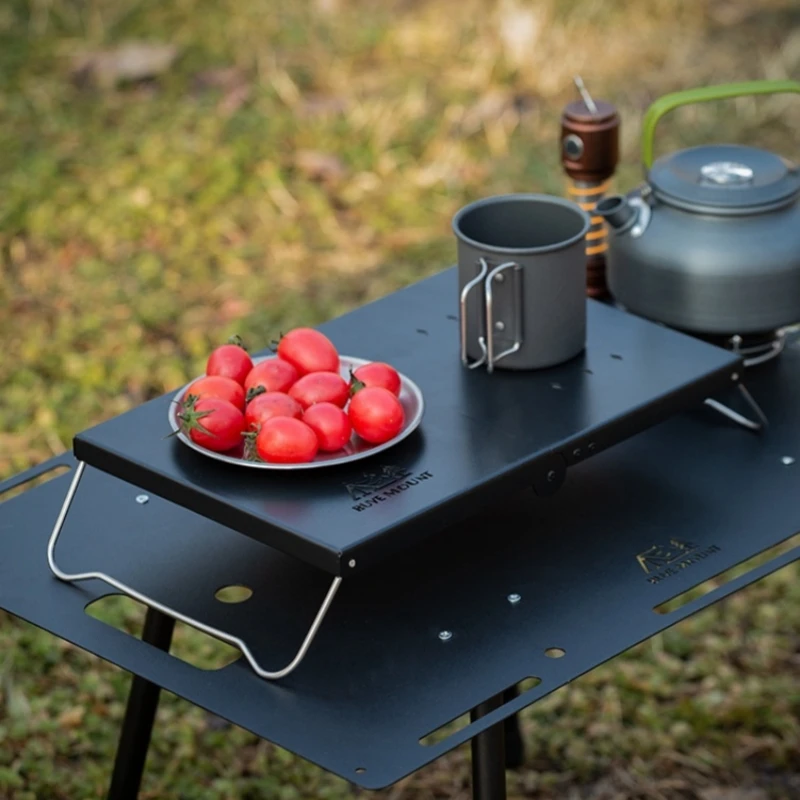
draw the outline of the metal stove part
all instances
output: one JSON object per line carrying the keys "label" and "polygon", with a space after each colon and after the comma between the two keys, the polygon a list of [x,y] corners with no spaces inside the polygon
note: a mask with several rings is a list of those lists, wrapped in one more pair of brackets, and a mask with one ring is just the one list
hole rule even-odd
{"label": "metal stove part", "polygon": [[605,280],[605,260],[607,229],[601,216],[592,214],[598,202],[608,193],[618,160],[619,117],[614,106],[606,102],[593,100],[579,75],[574,80],[582,99],[568,104],[562,113],[560,147],[563,168],[568,177],[567,196],[592,215],[586,244],[587,267],[587,296],[604,298],[608,293]]}
{"label": "metal stove part", "polygon": [[734,352],[741,354],[744,358],[743,367],[747,368],[759,365],[772,360],[781,354],[786,344],[785,333],[777,330],[767,341],[758,341],[751,338],[737,335],[730,337],[730,349]]}
{"label": "metal stove part", "polygon": [[688,333],[716,345],[738,354],[744,358],[743,364],[744,368],[752,368],[770,361],[778,357],[783,351],[786,345],[786,329],[757,334],[714,336],[710,335],[706,336]]}

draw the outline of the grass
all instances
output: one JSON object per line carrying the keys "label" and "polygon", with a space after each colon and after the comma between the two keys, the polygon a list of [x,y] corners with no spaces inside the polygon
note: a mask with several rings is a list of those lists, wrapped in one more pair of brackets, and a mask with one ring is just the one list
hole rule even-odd
{"label": "grass", "polygon": [[[68,447],[75,432],[179,385],[200,370],[209,347],[237,331],[259,347],[289,325],[317,322],[439,270],[454,259],[448,220],[464,202],[495,192],[564,190],[555,143],[560,109],[574,95],[571,76],[580,72],[595,95],[617,102],[623,117],[622,162],[616,183],[625,190],[638,181],[639,120],[648,103],[665,92],[718,82],[800,76],[800,16],[793,0],[718,0],[481,2],[456,0],[6,0],[0,9],[0,475],[9,475]],[[524,770],[510,778],[512,798],[631,798],[720,800],[719,786],[763,789],[747,799],[800,797],[800,660],[800,569],[791,567],[647,643],[535,705],[523,718],[531,755]],[[106,781],[129,678],[105,664],[6,616],[0,616],[0,799],[100,798]],[[348,798],[352,789],[288,754],[166,695],[143,794],[157,800],[244,798]],[[800,111],[796,98],[778,96],[677,110],[658,127],[658,152],[705,141],[757,142],[796,158]],[[72,58],[132,39],[172,43],[180,50],[174,66],[155,81],[105,88],[70,81]],[[467,797],[468,757],[462,749],[384,794],[388,799]],[[187,649],[204,647],[188,635]]]}

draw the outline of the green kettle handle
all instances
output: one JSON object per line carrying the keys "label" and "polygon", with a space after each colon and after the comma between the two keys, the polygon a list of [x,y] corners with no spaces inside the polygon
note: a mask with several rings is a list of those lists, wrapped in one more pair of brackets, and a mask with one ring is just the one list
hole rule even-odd
{"label": "green kettle handle", "polygon": [[766,80],[727,84],[697,88],[665,95],[653,102],[644,115],[642,134],[642,160],[646,173],[653,163],[655,129],[661,118],[671,111],[681,106],[704,102],[727,99],[744,96],[785,93],[800,93],[800,82],[788,80]]}

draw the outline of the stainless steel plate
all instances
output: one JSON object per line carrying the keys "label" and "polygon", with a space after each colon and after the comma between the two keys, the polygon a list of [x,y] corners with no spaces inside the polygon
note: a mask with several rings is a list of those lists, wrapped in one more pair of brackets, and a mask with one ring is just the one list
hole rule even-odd
{"label": "stainless steel plate", "polygon": [[[295,464],[279,464],[243,459],[243,447],[224,453],[213,452],[198,445],[188,436],[181,431],[177,417],[180,402],[188,388],[197,378],[184,386],[176,393],[169,407],[168,417],[170,426],[180,440],[194,450],[209,458],[243,467],[266,470],[294,470],[318,468],[350,463],[368,457],[392,447],[410,435],[420,424],[423,416],[424,404],[422,393],[418,386],[405,375],[401,374],[401,389],[399,398],[405,414],[405,425],[394,439],[379,445],[372,445],[362,440],[354,433],[350,441],[342,450],[335,453],[321,453],[311,462]],[[343,355],[340,358],[340,373],[345,380],[350,380],[350,372],[371,361]],[[277,356],[267,356],[253,359],[254,365]]]}

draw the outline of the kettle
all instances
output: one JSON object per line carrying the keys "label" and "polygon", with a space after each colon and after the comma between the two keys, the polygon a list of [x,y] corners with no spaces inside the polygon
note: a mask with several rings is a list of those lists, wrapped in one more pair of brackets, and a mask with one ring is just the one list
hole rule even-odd
{"label": "kettle", "polygon": [[595,213],[605,219],[608,228],[607,279],[612,297],[628,311],[693,334],[736,335],[773,331],[800,321],[800,168],[781,157],[764,149],[728,144],[714,144],[688,148],[653,160],[655,129],[661,117],[680,106],[743,96],[789,92],[800,93],[800,83],[792,81],[759,81],[706,87],[662,96],[649,107],[643,120],[642,149],[645,183],[626,196],[608,196],[597,205]]}

